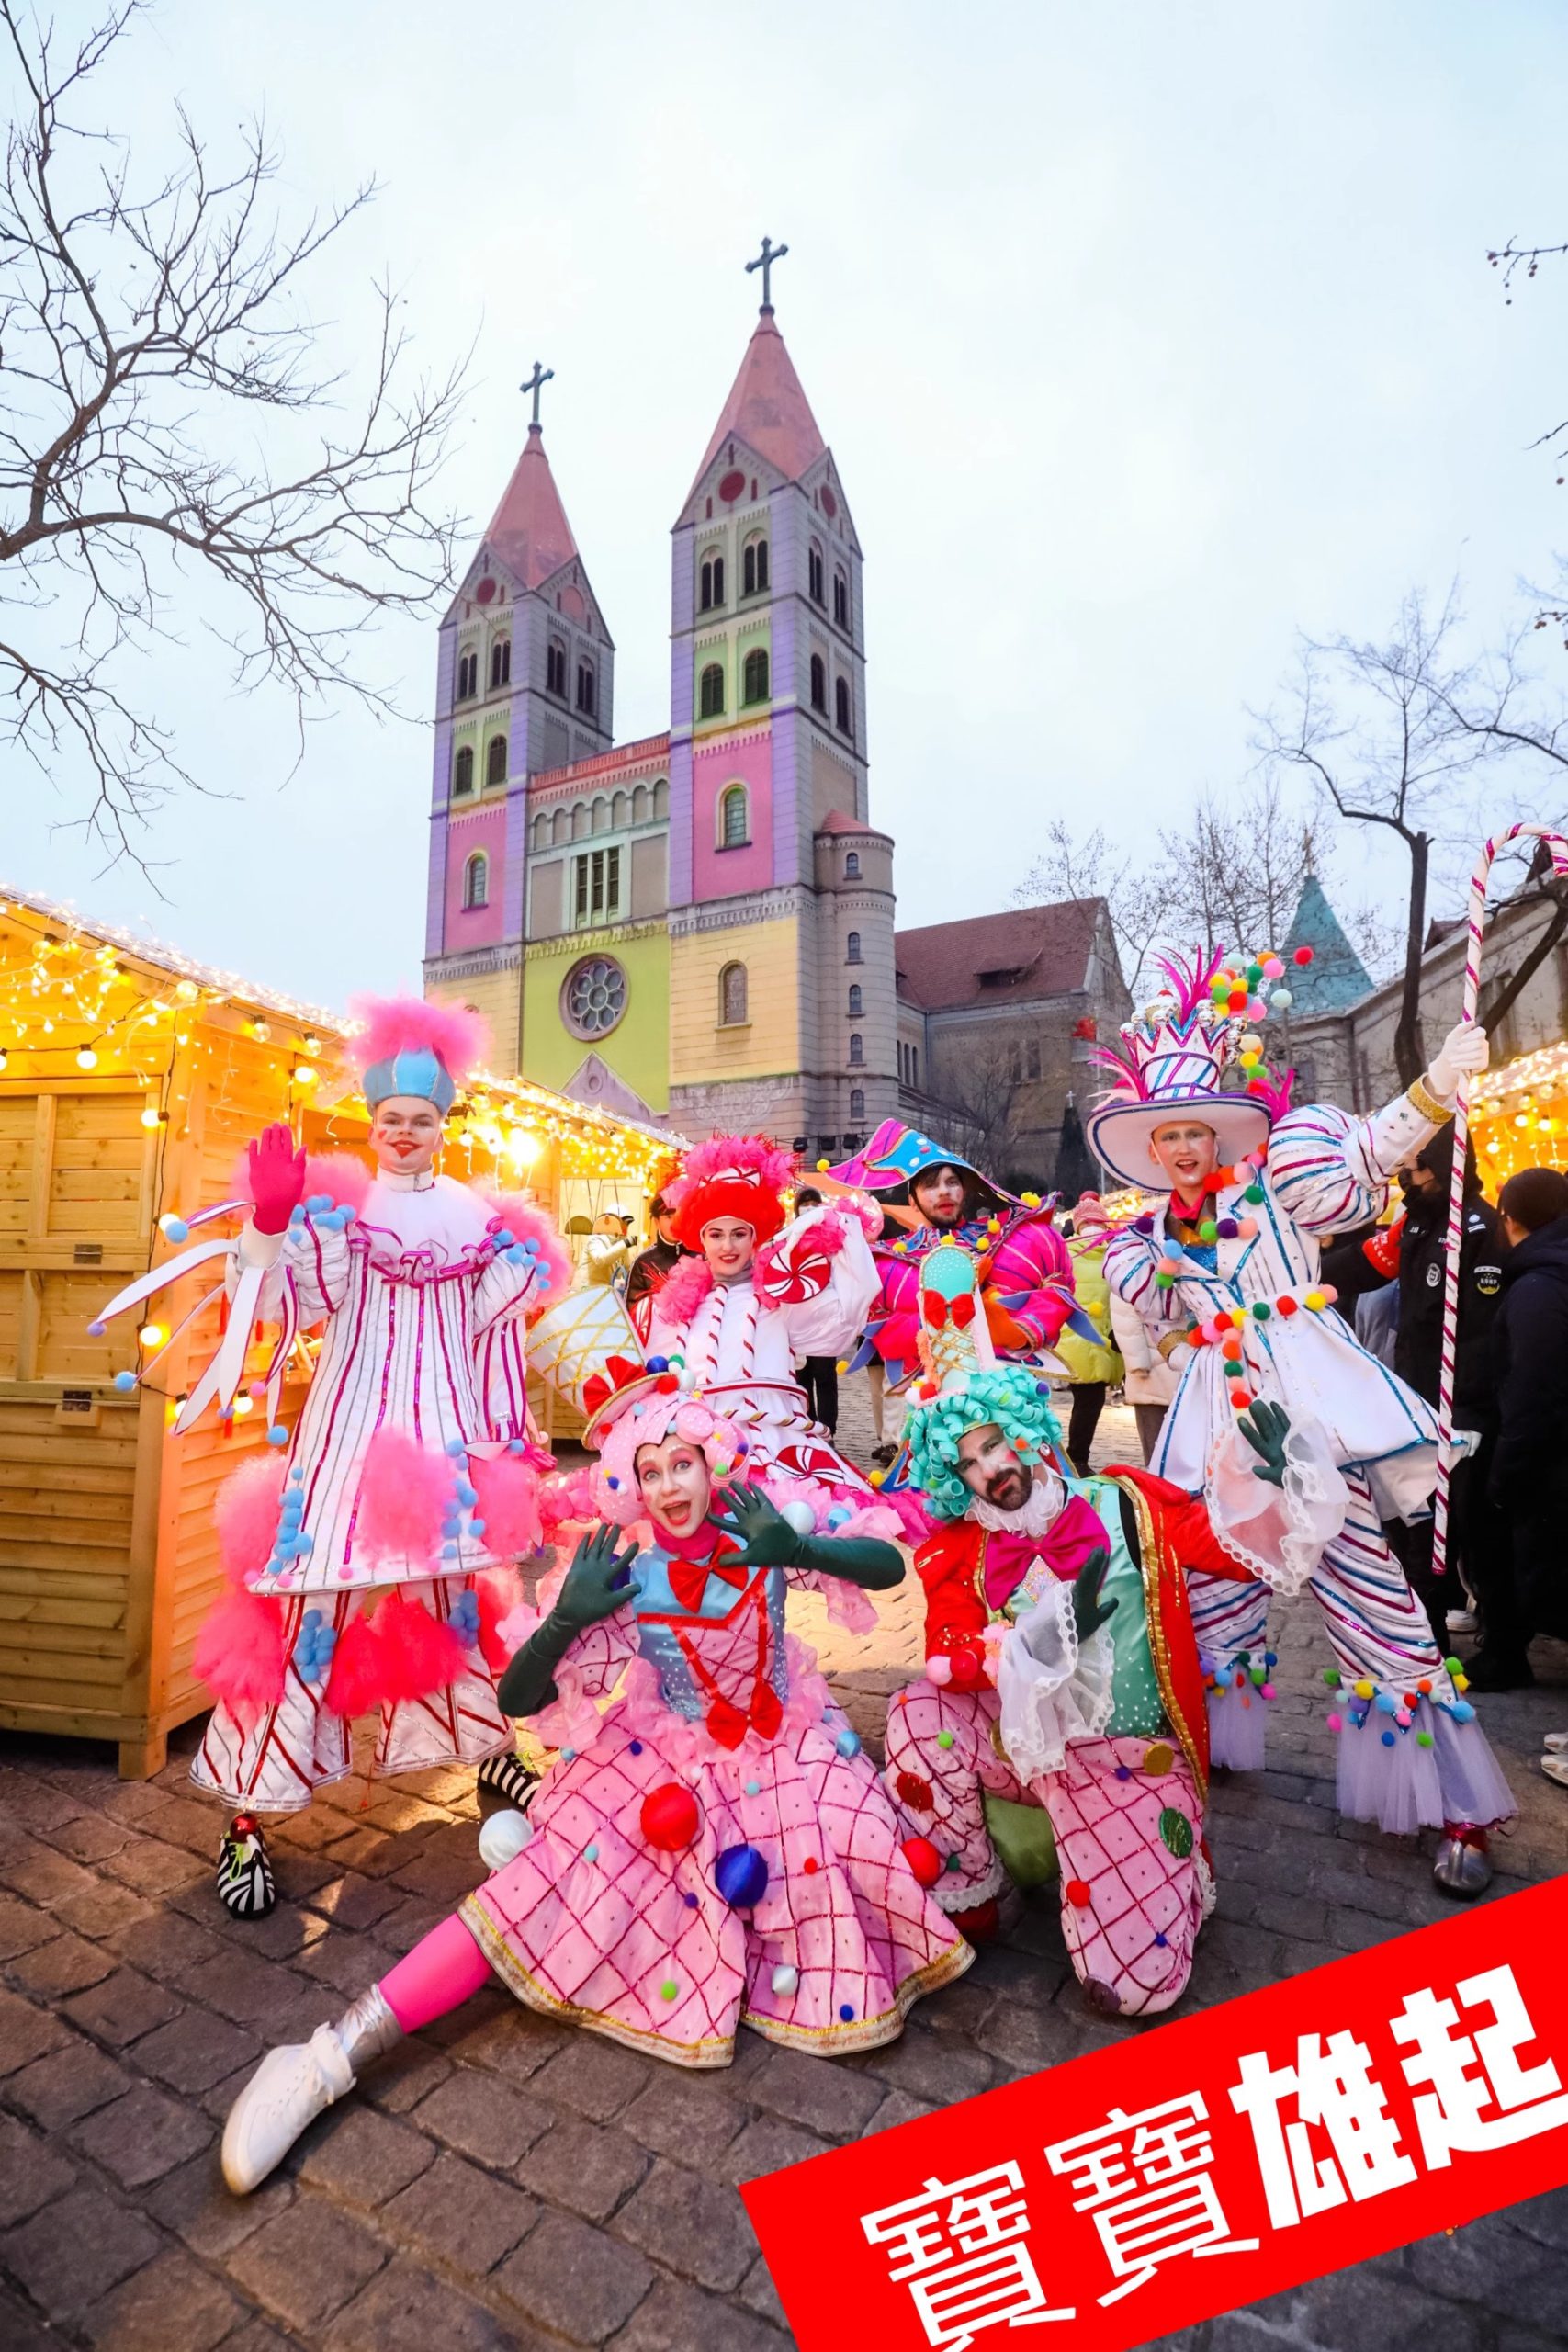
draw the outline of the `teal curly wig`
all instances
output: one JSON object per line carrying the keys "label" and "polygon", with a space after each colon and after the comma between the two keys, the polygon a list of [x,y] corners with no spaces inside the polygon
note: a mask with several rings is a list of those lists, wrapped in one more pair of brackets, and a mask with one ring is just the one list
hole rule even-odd
{"label": "teal curly wig", "polygon": [[903,1430],[909,1449],[910,1484],[924,1493],[933,1512],[942,1520],[961,1517],[972,1498],[957,1468],[959,1442],[964,1433],[985,1423],[997,1423],[1009,1442],[1026,1454],[1039,1455],[1060,1442],[1060,1425],[1051,1407],[1048,1384],[1021,1365],[1006,1364],[973,1375],[963,1389],[910,1408]]}

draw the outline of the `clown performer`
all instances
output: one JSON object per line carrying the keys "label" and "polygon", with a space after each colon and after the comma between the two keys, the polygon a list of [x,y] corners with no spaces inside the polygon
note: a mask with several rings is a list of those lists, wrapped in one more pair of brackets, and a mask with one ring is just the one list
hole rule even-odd
{"label": "clown performer", "polygon": [[[257,1815],[301,1810],[318,1787],[350,1773],[353,1718],[380,1713],[372,1772],[386,1776],[479,1760],[511,1743],[495,1681],[508,1654],[494,1628],[517,1598],[510,1574],[490,1574],[537,1542],[536,1473],[518,1439],[489,1438],[475,1358],[496,1326],[540,1306],[561,1261],[560,1245],[538,1214],[522,1210],[510,1221],[474,1190],[434,1170],[446,1114],[483,1044],[480,1023],[457,1009],[404,999],[363,1003],[355,1041],[376,1175],[344,1154],[310,1164],[285,1125],[272,1125],[249,1148],[244,1223],[235,1242],[205,1241],[174,1258],[109,1305],[113,1314],[209,1260],[220,1261],[231,1304],[225,1339],[173,1425],[186,1430],[211,1401],[231,1410],[258,1319],[279,1327],[267,1387],[270,1452],[243,1463],[219,1494],[216,1521],[229,1586],[198,1636],[193,1664],[218,1697],[192,1770],[196,1783],[240,1810],[220,1850],[219,1893],[237,1914],[271,1909],[272,1880]],[[325,1327],[311,1383],[293,1437],[276,1419],[283,1361],[298,1332]]]}
{"label": "clown performer", "polygon": [[1053,1224],[1051,1208],[1032,1193],[1014,1199],[956,1154],[894,1120],[887,1120],[855,1158],[823,1171],[824,1189],[852,1186],[876,1195],[893,1220],[908,1228],[900,1238],[875,1247],[880,1288],[869,1319],[874,1347],[897,1380],[919,1363],[920,1261],[944,1237],[959,1240],[978,1258],[985,1317],[995,1346],[1005,1356],[1045,1363],[1060,1375],[1065,1369],[1049,1352],[1069,1321],[1088,1345],[1100,1338],[1088,1319],[1076,1315],[1072,1267],[1066,1244]]}
{"label": "clown performer", "polygon": [[[561,1750],[526,1815],[492,1815],[484,1840],[495,1873],[333,2025],[267,2056],[229,2115],[221,2148],[225,2180],[240,2195],[264,2180],[314,2118],[355,2086],[367,2062],[476,1993],[494,1974],[525,2006],[690,2069],[729,2064],[738,2027],[814,2054],[840,2055],[896,2040],[913,2002],[962,1974],[974,1952],[927,1894],[875,1770],[784,1621],[785,1581],[803,1575],[881,1589],[901,1578],[901,1555],[880,1541],[803,1538],[756,1484],[714,1487],[747,1463],[742,1430],[662,1374],[624,1385],[596,1478],[604,1518],[582,1540],[545,1617],[536,1621],[502,1679],[501,1700]],[[593,1702],[621,1686],[602,1714]]]}
{"label": "clown performer", "polygon": [[[1190,1974],[1196,1935],[1214,1899],[1203,1831],[1210,1758],[1203,1679],[1187,1601],[1185,1574],[1196,1563],[1215,1577],[1250,1579],[1250,1571],[1216,1543],[1201,1503],[1146,1472],[1126,1468],[1065,1484],[1051,1463],[1061,1436],[1044,1381],[1020,1366],[997,1363],[980,1317],[962,1314],[976,1284],[969,1253],[948,1242],[926,1255],[920,1295],[929,1369],[906,1424],[912,1474],[942,1523],[916,1556],[926,1596],[926,1677],[897,1694],[889,1709],[886,1780],[906,1825],[941,1858],[933,1897],[972,1941],[995,1934],[1013,1890],[1059,1873],[1063,1938],[1090,2007],[1109,2016],[1154,2015],[1178,2000]],[[1283,1416],[1263,1405],[1248,1425],[1257,1477],[1278,1487],[1284,1473]]]}
{"label": "clown performer", "polygon": [[695,1255],[678,1261],[652,1299],[647,1346],[650,1367],[674,1363],[720,1414],[740,1425],[749,1438],[754,1472],[775,1465],[790,1476],[813,1480],[848,1517],[875,1501],[866,1481],[814,1421],[794,1374],[795,1361],[807,1355],[840,1355],[855,1342],[875,1294],[877,1278],[864,1227],[881,1219],[870,1203],[850,1200],[812,1207],[785,1224],[784,1196],[795,1173],[794,1158],[759,1136],[716,1136],[693,1149],[663,1196],[673,1205],[675,1238]]}
{"label": "clown performer", "polygon": [[[1190,1590],[1198,1640],[1212,1664],[1211,1733],[1214,1761],[1250,1767],[1262,1763],[1264,1710],[1235,1703],[1262,1656],[1269,1593],[1312,1589],[1332,1645],[1330,1727],[1338,1734],[1337,1801],[1342,1814],[1399,1833],[1441,1828],[1434,1877],[1445,1891],[1473,1894],[1491,1878],[1486,1832],[1517,1810],[1464,1690],[1461,1668],[1434,1646],[1425,1611],[1382,1534],[1383,1521],[1417,1516],[1435,1485],[1438,1432],[1433,1408],[1360,1347],[1319,1280],[1319,1238],[1376,1219],[1385,1204],[1390,1176],[1450,1116],[1460,1078],[1486,1067],[1485,1032],[1465,1022],[1450,1031],[1426,1075],[1373,1116],[1358,1119],[1323,1102],[1289,1109],[1289,1077],[1276,1088],[1260,1069],[1261,1041],[1248,1028],[1285,969],[1271,956],[1232,970],[1196,956],[1162,965],[1169,990],[1123,1030],[1123,1050],[1104,1055],[1119,1080],[1090,1114],[1088,1136],[1098,1157],[1123,1181],[1168,1198],[1111,1238],[1105,1260],[1110,1283],[1155,1332],[1180,1380],[1150,1467],[1206,1504],[1217,1534],[1262,1580],[1246,1587],[1193,1575]],[[1235,1419],[1262,1397],[1282,1405],[1291,1420],[1285,1487],[1293,1525],[1278,1555],[1268,1558],[1247,1534],[1257,1490]],[[1247,1073],[1245,1091],[1222,1091],[1221,1075],[1234,1060]]]}

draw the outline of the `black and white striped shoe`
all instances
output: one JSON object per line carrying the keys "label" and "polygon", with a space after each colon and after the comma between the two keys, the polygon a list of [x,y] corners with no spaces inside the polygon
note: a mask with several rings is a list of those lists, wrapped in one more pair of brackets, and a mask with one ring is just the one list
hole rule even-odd
{"label": "black and white striped shoe", "polygon": [[220,1842],[216,1877],[217,1892],[227,1909],[237,1917],[265,1917],[274,1909],[276,1898],[274,1876],[260,1825],[254,1815],[241,1813],[232,1819]]}
{"label": "black and white striped shoe", "polygon": [[478,1769],[477,1781],[481,1813],[487,1815],[502,1808],[525,1813],[540,1783],[540,1777],[513,1748],[486,1758]]}

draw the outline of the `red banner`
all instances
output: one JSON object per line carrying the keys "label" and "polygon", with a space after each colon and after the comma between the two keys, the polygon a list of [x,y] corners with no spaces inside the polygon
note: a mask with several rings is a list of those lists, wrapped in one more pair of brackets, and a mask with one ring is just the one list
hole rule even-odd
{"label": "red banner", "polygon": [[1111,2047],[747,2185],[742,2193],[801,2352],[860,2343],[882,2352],[997,2352],[1020,2331],[1057,2324],[1055,2345],[1120,2352],[1568,2182],[1568,1879],[1558,1879],[1202,2013],[1151,2027]]}

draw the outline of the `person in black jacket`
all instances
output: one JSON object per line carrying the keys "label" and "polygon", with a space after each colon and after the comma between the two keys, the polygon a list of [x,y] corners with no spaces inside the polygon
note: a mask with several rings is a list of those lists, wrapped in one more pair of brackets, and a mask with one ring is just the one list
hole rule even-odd
{"label": "person in black jacket", "polygon": [[631,1262],[626,1291],[626,1306],[631,1310],[645,1295],[659,1290],[684,1251],[674,1237],[675,1216],[662,1193],[655,1194],[649,1210],[656,1238]]}
{"label": "person in black jacket", "polygon": [[[1506,1526],[1487,1495],[1497,1428],[1493,1347],[1506,1246],[1498,1214],[1483,1197],[1472,1147],[1466,1147],[1453,1413],[1453,1430],[1475,1433],[1480,1449],[1455,1463],[1450,1477],[1449,1571],[1439,1577],[1432,1568],[1434,1521],[1431,1516],[1390,1530],[1390,1541],[1424,1605],[1440,1652],[1450,1654],[1447,1611],[1464,1603],[1455,1562],[1484,1609],[1487,1591],[1506,1584]],[[1399,1237],[1399,1302],[1393,1361],[1395,1373],[1431,1404],[1438,1401],[1447,1229],[1452,1173],[1453,1127],[1446,1125],[1421,1148],[1401,1178],[1406,1208]]]}
{"label": "person in black jacket", "polygon": [[1487,1607],[1483,1648],[1469,1669],[1472,1683],[1482,1690],[1523,1687],[1533,1681],[1527,1648],[1536,1632],[1568,1637],[1568,1555],[1563,1535],[1568,1521],[1568,1178],[1557,1170],[1534,1168],[1509,1178],[1499,1194],[1499,1208],[1511,1249],[1503,1272],[1504,1292],[1497,1329],[1496,1374],[1500,1427],[1491,1465],[1491,1495],[1508,1518],[1513,1576]]}

